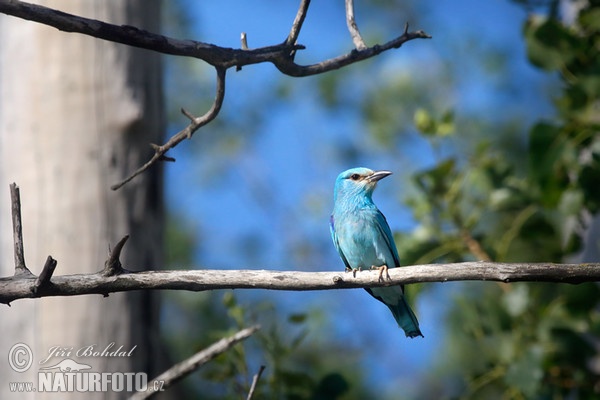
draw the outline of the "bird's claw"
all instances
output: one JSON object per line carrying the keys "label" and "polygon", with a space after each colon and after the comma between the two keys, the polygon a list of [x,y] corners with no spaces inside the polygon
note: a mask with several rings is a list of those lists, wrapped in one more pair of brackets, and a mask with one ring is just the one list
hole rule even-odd
{"label": "bird's claw", "polygon": [[389,280],[391,280],[391,277],[389,275],[388,270],[388,266],[384,264],[384,265],[378,267],[374,265],[372,266],[371,267],[372,271],[374,269],[379,270],[378,281],[383,281],[383,274],[385,271],[386,277]]}

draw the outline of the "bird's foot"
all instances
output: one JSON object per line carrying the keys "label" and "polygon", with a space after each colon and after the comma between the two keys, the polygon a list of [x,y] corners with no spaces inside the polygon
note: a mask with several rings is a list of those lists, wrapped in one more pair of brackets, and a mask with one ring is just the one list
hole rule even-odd
{"label": "bird's foot", "polygon": [[379,271],[378,281],[383,281],[383,274],[385,271],[386,277],[389,280],[391,280],[391,277],[389,275],[388,270],[388,266],[384,264],[384,265],[378,267],[373,265],[374,266],[371,266],[372,271],[374,269],[380,270]]}
{"label": "bird's foot", "polygon": [[345,272],[351,272],[353,273],[353,277],[356,278],[356,273],[361,271],[363,269],[361,268],[352,268],[346,267],[345,270]]}

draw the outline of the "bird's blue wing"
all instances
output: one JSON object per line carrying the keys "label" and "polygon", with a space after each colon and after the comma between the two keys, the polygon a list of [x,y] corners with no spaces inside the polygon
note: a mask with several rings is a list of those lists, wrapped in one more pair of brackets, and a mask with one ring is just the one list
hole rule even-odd
{"label": "bird's blue wing", "polygon": [[393,237],[393,235],[385,217],[378,209],[376,212],[376,225],[379,232],[384,239],[393,257],[394,265],[388,265],[389,268],[396,267],[400,267],[400,262],[396,246]]}
{"label": "bird's blue wing", "polygon": [[352,268],[347,260],[340,247],[337,235],[335,231],[335,224],[334,217],[332,214],[330,217],[330,231],[332,239],[337,250],[341,258],[345,265],[347,269],[352,269]]}

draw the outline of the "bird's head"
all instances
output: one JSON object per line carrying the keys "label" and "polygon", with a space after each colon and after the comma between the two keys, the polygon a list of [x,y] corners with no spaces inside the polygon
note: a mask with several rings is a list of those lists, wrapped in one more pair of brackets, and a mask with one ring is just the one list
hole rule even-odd
{"label": "bird's head", "polygon": [[358,200],[362,199],[371,202],[371,197],[378,181],[393,173],[385,170],[377,171],[362,167],[349,169],[343,172],[337,177],[334,190],[334,202],[338,203],[338,199],[350,200],[354,199]]}

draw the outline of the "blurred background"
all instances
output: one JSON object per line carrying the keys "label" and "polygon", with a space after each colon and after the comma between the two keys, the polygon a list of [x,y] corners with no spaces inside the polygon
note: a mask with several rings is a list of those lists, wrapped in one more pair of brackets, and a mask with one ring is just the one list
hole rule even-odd
{"label": "blurred background", "polygon": [[[434,36],[432,40],[415,40],[372,59],[323,75],[301,79],[281,76],[272,65],[250,66],[228,74],[226,100],[219,118],[171,153],[178,161],[165,167],[169,226],[167,253],[173,268],[192,265],[231,269],[340,270],[343,266],[330,240],[328,225],[334,180],[340,171],[356,166],[391,170],[395,174],[380,183],[373,198],[390,222],[403,264],[484,260],[511,262],[560,262],[575,260],[597,261],[598,237],[589,232],[599,203],[598,95],[600,90],[599,31],[600,11],[594,1],[485,1],[357,1],[355,14],[367,45],[382,43],[400,34],[405,22]],[[185,383],[202,398],[240,398],[261,363],[267,366],[259,388],[265,398],[422,399],[459,398],[584,398],[598,394],[598,285],[505,284],[474,282],[408,286],[408,295],[415,306],[425,339],[406,339],[387,309],[361,290],[295,293],[255,291],[165,294],[162,333],[180,357],[222,335],[222,331],[256,322],[263,324],[262,332]],[[258,1],[246,3],[177,1],[166,5],[164,27],[167,34],[238,48],[240,32],[246,32],[250,49],[284,41],[296,11],[295,2]],[[308,48],[298,53],[296,62],[308,65],[350,51],[353,46],[346,27],[343,2],[313,2],[298,41]],[[204,111],[213,99],[214,70],[194,60],[165,57],[170,132],[177,132],[184,123],[178,107]]]}
{"label": "blurred background", "polygon": [[[147,160],[150,142],[160,143],[187,125],[181,107],[199,116],[213,104],[215,69],[195,59],[167,56],[66,32],[0,14],[0,191],[13,181],[22,186],[25,252],[31,272],[38,273],[48,253],[58,260],[57,274],[92,273],[102,268],[108,247],[130,233],[122,260],[127,269],[256,269],[306,271],[341,271],[344,267],[330,239],[329,225],[335,179],[341,171],[358,166],[394,171],[379,184],[373,198],[391,225],[403,265],[480,260],[503,262],[598,262],[600,191],[600,3],[596,0],[415,1],[375,0],[355,3],[356,21],[368,46],[401,36],[406,22],[434,38],[407,42],[400,48],[326,74],[304,78],[285,77],[270,63],[228,70],[225,100],[219,117],[168,153],[178,161],[151,169],[115,193],[108,188]],[[255,399],[584,399],[600,397],[600,291],[596,282],[577,285],[536,283],[453,282],[409,285],[406,290],[425,338],[406,339],[387,308],[362,290],[295,292],[256,290],[139,292],[15,301],[11,308],[1,307],[0,354],[7,354],[15,343],[30,344],[36,367],[51,346],[120,345],[137,348],[133,358],[78,360],[101,372],[143,371],[153,376],[225,336],[258,322],[263,329],[178,383],[162,398],[244,399],[261,364],[266,366]],[[42,3],[73,14],[239,49],[241,32],[246,32],[250,49],[284,42],[297,11],[298,1],[153,1],[103,2],[52,0]],[[342,1],[312,1],[298,42],[307,47],[295,56],[298,64],[313,64],[353,50]],[[0,265],[3,277],[14,274],[8,195],[0,197]],[[4,361],[0,362],[0,398],[23,398],[21,393],[7,393],[8,382],[36,380],[37,367],[20,375]],[[25,398],[81,398],[81,393],[37,393]],[[86,398],[119,399],[128,393],[86,393]]]}

